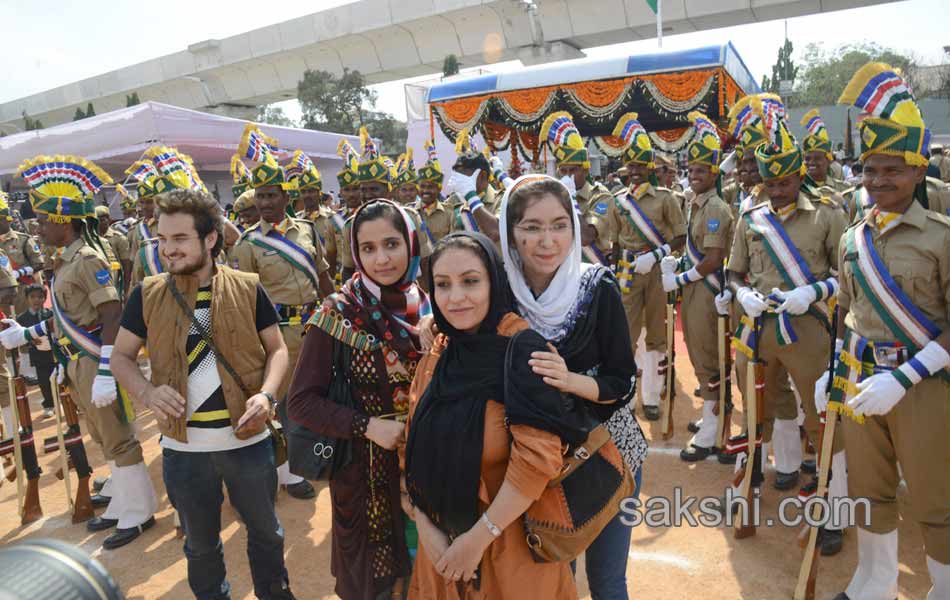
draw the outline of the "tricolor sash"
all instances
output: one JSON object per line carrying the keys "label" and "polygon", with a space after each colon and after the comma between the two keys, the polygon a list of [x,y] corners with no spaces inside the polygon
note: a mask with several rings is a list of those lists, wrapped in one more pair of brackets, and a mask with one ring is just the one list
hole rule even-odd
{"label": "tricolor sash", "polygon": [[609,265],[609,261],[606,256],[596,243],[592,242],[590,245],[582,246],[583,257],[588,264],[597,264],[606,266]]}
{"label": "tricolor sash", "polygon": [[[767,204],[748,211],[743,214],[752,231],[762,236],[765,248],[770,259],[779,272],[787,286],[794,288],[814,284],[818,281],[811,272],[806,262],[774,213]],[[792,326],[792,316],[787,313],[777,314],[777,335],[780,346],[796,343],[797,337]],[[830,327],[828,306],[823,302],[815,302],[808,308],[808,313],[820,320],[826,327]],[[777,302],[773,297],[773,304]]]}
{"label": "tricolor sash", "polygon": [[877,314],[899,341],[915,353],[939,336],[941,331],[928,317],[921,312],[893,278],[873,246],[871,227],[864,220],[846,233],[847,254],[856,256],[856,268],[854,274],[860,286],[868,297]]}
{"label": "tricolor sash", "polygon": [[426,235],[433,247],[436,243],[436,241],[424,218],[423,214],[419,214],[421,227],[423,231]]}
{"label": "tricolor sash", "polygon": [[338,233],[342,233],[344,229],[345,223],[345,218],[339,213],[334,210],[331,214],[330,219],[334,227]]}
{"label": "tricolor sash", "polygon": [[853,201],[855,205],[855,220],[861,220],[868,214],[875,203],[865,187],[861,187],[854,192],[853,197]]}
{"label": "tricolor sash", "polygon": [[160,260],[157,240],[153,239],[147,226],[143,219],[138,225],[139,241],[140,246],[138,250],[140,261],[146,276],[161,274],[164,270]]}
{"label": "tricolor sash", "polygon": [[315,289],[319,289],[317,266],[312,256],[298,245],[279,233],[275,229],[271,229],[266,235],[262,234],[259,229],[247,232],[247,239],[253,244],[268,251],[275,251],[286,260],[295,268],[305,274],[311,282]]}
{"label": "tricolor sash", "polygon": [[[701,263],[705,257],[696,246],[692,238],[689,225],[687,228],[686,251],[683,263],[683,270],[687,271]],[[709,290],[714,294],[718,295],[721,291],[721,284],[719,280],[715,275],[716,271],[714,271],[703,278],[704,283]]]}
{"label": "tricolor sash", "polygon": [[634,196],[642,196],[650,184],[646,183],[640,185],[633,193],[629,192],[614,196],[615,203],[631,225],[635,228],[640,236],[645,240],[653,251],[667,243],[662,234],[639,206]]}
{"label": "tricolor sash", "polygon": [[460,207],[458,217],[464,229],[470,232],[479,232],[479,228],[474,216],[471,211],[464,207]]}
{"label": "tricolor sash", "polygon": [[[50,282],[51,294],[51,304],[57,331],[62,335],[64,340],[77,350],[80,356],[87,356],[95,360],[100,361],[102,342],[96,335],[77,325],[63,312],[57,301],[55,290],[55,275]],[[121,408],[121,412],[124,422],[129,423],[135,421],[135,413],[129,396],[125,390],[116,383],[117,393],[117,400]],[[74,357],[68,357],[71,361]]]}
{"label": "tricolor sash", "polygon": [[732,347],[743,354],[751,360],[754,355],[754,351],[757,344],[757,340],[755,333],[754,320],[747,315],[742,314],[740,318],[738,327],[735,334],[732,338]]}

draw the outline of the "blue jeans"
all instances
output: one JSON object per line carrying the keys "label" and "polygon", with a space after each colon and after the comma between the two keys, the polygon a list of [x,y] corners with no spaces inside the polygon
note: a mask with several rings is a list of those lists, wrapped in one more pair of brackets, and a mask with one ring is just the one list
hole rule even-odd
{"label": "blue jeans", "polygon": [[284,533],[275,511],[277,479],[272,442],[269,438],[253,445],[233,450],[216,452],[185,452],[163,449],[163,478],[170,501],[178,512],[185,536],[184,553],[187,559],[189,585],[197,600],[230,600],[230,586],[226,579],[226,570],[220,533],[221,528],[222,482],[227,486],[229,499],[247,528],[247,551],[255,595],[262,600],[281,597],[279,590],[289,581],[283,558]]}
{"label": "blue jeans", "polygon": [[[585,551],[585,563],[589,589],[593,600],[627,600],[626,566],[630,547],[631,528],[622,522],[623,513],[618,513]],[[635,474],[635,488],[632,498],[638,498],[642,479],[642,466]]]}

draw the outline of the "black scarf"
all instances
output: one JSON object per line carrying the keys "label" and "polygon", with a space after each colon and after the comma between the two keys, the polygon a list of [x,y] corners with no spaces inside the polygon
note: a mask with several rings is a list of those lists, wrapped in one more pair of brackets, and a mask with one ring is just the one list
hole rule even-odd
{"label": "black scarf", "polygon": [[[493,243],[482,234],[462,232],[450,235],[471,238],[479,244],[487,264],[491,287],[490,308],[477,333],[467,334],[453,328],[447,321],[436,301],[432,302],[433,315],[440,332],[447,336],[448,344],[441,354],[432,378],[413,416],[406,447],[406,473],[407,487],[414,505],[425,513],[436,526],[453,538],[472,528],[478,517],[477,505],[483,446],[486,405],[488,400],[504,401],[504,357],[509,338],[497,334],[498,325],[506,314],[512,312],[513,300],[501,258]],[[435,289],[431,268],[428,275],[430,291]]]}

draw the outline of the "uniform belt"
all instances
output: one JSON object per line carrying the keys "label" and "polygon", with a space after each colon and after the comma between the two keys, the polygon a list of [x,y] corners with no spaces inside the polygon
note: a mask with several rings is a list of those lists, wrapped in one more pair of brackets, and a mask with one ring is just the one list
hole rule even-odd
{"label": "uniform belt", "polygon": [[307,303],[300,305],[283,305],[279,304],[275,305],[281,324],[288,325],[299,324],[306,321],[313,312],[315,307],[315,303]]}
{"label": "uniform belt", "polygon": [[908,360],[908,351],[906,346],[898,342],[873,342],[873,353],[876,371],[889,371],[895,369]]}
{"label": "uniform belt", "polygon": [[[71,343],[67,337],[63,336],[56,341],[57,345],[61,353],[70,361],[77,360],[86,354],[83,351]],[[91,334],[98,336],[102,329],[101,325],[96,325],[98,326],[83,328]]]}

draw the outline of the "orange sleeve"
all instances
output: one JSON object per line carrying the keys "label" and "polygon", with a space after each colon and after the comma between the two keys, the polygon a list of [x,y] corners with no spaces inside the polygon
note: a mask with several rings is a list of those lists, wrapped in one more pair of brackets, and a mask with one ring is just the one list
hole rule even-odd
{"label": "orange sleeve", "polygon": [[516,487],[521,494],[534,500],[539,499],[547,484],[560,473],[563,463],[561,439],[556,435],[525,425],[512,425],[510,429],[512,437],[511,452],[505,476],[506,480]]}

